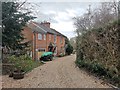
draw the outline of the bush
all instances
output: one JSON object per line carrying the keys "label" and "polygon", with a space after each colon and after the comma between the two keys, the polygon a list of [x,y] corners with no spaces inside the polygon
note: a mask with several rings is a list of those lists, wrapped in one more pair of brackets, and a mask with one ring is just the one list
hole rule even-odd
{"label": "bush", "polygon": [[103,76],[107,78],[105,79],[108,79],[113,82],[110,83],[113,83],[117,85],[118,86],[120,86],[120,76],[118,76],[115,69],[111,69],[111,70],[104,67],[103,65],[96,62],[90,62],[86,60],[83,60],[77,59],[75,63],[76,63],[76,65],[80,68],[86,68],[84,69],[91,71],[89,72],[94,73],[100,76]]}
{"label": "bush", "polygon": [[[118,84],[120,86],[120,54],[119,45],[120,47],[120,42],[119,38],[120,38],[118,34],[119,34],[120,24],[120,20],[114,22],[99,28],[95,28],[90,30],[90,31],[83,34],[77,37],[76,41],[77,45],[76,51],[77,53],[77,62],[79,67],[83,67],[87,68],[90,72],[96,73],[101,76],[104,75],[106,79],[113,81],[111,82],[116,82],[114,83],[115,85]],[[118,83],[116,83],[117,81]]]}
{"label": "bush", "polygon": [[65,56],[62,52],[59,56],[58,54],[58,57],[64,57]]}
{"label": "bush", "polygon": [[77,62],[76,62],[79,67],[84,67],[91,71],[92,72],[97,73],[99,75],[106,75],[106,70],[103,66],[99,64],[94,62],[92,63],[88,62],[84,60],[77,60]]}
{"label": "bush", "polygon": [[32,58],[27,55],[22,55],[18,57],[14,55],[10,56],[9,59],[8,57],[9,63],[13,63],[14,65],[14,69],[19,69],[20,68],[26,72],[30,71],[34,68],[40,65],[41,65],[41,63],[36,61],[33,61]]}
{"label": "bush", "polygon": [[73,48],[71,44],[69,42],[66,49],[66,54],[69,55],[73,52]]}

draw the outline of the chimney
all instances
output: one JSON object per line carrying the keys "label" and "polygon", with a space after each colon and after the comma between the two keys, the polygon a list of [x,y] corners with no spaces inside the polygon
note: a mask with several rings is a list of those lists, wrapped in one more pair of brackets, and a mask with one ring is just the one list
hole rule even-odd
{"label": "chimney", "polygon": [[50,28],[50,22],[41,22],[41,25],[45,25],[43,26]]}

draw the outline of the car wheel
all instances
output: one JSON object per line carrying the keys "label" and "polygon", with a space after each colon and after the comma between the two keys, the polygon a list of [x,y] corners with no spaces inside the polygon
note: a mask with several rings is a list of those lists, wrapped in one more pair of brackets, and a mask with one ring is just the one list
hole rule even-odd
{"label": "car wheel", "polygon": [[53,57],[50,57],[50,61],[52,61]]}

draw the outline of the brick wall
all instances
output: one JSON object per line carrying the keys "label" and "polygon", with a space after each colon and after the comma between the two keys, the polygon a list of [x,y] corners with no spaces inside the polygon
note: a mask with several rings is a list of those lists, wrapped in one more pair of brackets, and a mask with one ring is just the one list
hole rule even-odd
{"label": "brick wall", "polygon": [[27,27],[26,26],[22,32],[22,34],[23,34],[25,39],[24,40],[23,42],[30,41],[34,40],[33,39],[33,34],[30,28]]}

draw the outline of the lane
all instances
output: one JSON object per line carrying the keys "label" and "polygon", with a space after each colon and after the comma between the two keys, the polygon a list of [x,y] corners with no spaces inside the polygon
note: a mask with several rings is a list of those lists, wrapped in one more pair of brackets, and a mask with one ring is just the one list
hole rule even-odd
{"label": "lane", "polygon": [[2,76],[2,83],[3,87],[10,88],[110,88],[108,87],[110,86],[101,84],[103,81],[93,76],[86,73],[85,71],[81,70],[75,66],[75,55],[70,55],[72,56],[61,57],[63,58],[58,58],[52,61],[48,62],[45,64],[37,68],[36,68],[27,74],[26,74],[24,79],[18,80],[12,80],[14,79],[7,77],[9,76]]}

